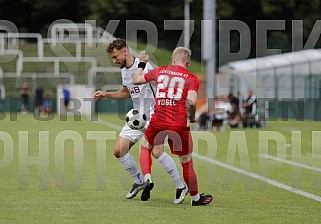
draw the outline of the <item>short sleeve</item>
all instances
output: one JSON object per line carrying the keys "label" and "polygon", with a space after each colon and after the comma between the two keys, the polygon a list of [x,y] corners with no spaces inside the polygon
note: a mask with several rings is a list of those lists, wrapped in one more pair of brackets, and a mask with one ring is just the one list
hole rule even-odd
{"label": "short sleeve", "polygon": [[158,69],[157,68],[150,71],[145,74],[144,73],[144,77],[147,82],[153,81],[157,79]]}
{"label": "short sleeve", "polygon": [[188,80],[190,80],[188,89],[190,90],[194,90],[194,91],[198,92],[199,88],[199,79],[197,77],[193,76],[194,77]]}

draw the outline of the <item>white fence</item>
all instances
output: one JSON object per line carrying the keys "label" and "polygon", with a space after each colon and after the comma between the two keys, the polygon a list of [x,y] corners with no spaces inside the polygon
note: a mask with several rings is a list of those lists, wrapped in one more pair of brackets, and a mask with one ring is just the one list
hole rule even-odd
{"label": "white fence", "polygon": [[[120,72],[119,68],[116,68],[110,65],[106,66],[99,66],[96,57],[85,55],[82,51],[82,47],[96,48],[97,45],[110,43],[115,37],[99,27],[94,26],[89,23],[55,23],[49,29],[48,34],[51,36],[44,39],[40,33],[0,33],[0,83],[2,83],[3,78],[33,78],[38,76],[40,77],[67,78],[70,86],[75,84],[75,74],[68,72],[62,72],[60,66],[61,63],[85,63],[89,64],[86,76],[86,84],[90,86],[95,86],[97,73],[106,72]],[[47,44],[51,49],[64,44],[75,44],[75,55],[69,54],[71,56],[46,56],[45,47]],[[33,56],[29,56],[19,48],[20,41],[31,40],[36,41],[37,51],[36,49],[37,55]],[[52,63],[52,69],[42,72],[24,71],[24,63],[33,63],[37,64],[46,63]],[[11,72],[7,74],[3,72],[2,65],[11,61],[15,61],[15,72]],[[1,85],[1,98],[5,93],[5,86]],[[7,29],[1,27],[2,31]]]}

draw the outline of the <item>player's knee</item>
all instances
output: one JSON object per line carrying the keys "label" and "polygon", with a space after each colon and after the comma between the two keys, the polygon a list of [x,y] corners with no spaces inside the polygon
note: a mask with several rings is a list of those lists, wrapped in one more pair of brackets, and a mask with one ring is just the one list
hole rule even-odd
{"label": "player's knee", "polygon": [[113,153],[116,158],[120,158],[121,157],[120,150],[116,148],[115,148],[113,152]]}
{"label": "player's knee", "polygon": [[119,158],[125,155],[128,151],[129,150],[122,150],[121,147],[115,147],[113,153],[116,158]]}
{"label": "player's knee", "polygon": [[156,159],[157,159],[161,156],[163,152],[161,153],[158,151],[154,151],[153,149],[152,154],[152,156]]}
{"label": "player's knee", "polygon": [[158,159],[164,152],[163,147],[161,146],[155,146],[152,151],[152,154],[155,159]]}
{"label": "player's knee", "polygon": [[146,148],[150,150],[154,147],[150,144],[149,143],[145,138],[144,136],[141,142],[141,145]]}
{"label": "player's knee", "polygon": [[189,161],[190,161],[191,157],[192,159],[192,154],[191,153],[186,155],[181,155],[179,156],[180,162],[181,163],[185,163]]}

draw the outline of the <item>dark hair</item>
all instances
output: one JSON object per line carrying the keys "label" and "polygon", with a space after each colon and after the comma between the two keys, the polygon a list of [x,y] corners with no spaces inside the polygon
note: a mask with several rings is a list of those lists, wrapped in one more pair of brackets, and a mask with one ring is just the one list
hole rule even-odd
{"label": "dark hair", "polygon": [[125,40],[119,38],[115,39],[112,43],[110,43],[106,50],[109,55],[114,49],[119,50],[120,50],[127,47],[127,44]]}

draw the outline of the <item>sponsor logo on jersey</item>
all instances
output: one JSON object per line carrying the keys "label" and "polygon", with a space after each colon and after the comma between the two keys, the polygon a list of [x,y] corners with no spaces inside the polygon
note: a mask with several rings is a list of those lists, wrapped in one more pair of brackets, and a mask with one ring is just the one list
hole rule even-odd
{"label": "sponsor logo on jersey", "polygon": [[139,86],[135,86],[133,87],[128,87],[129,91],[131,95],[135,94],[139,94],[140,92],[140,87]]}

